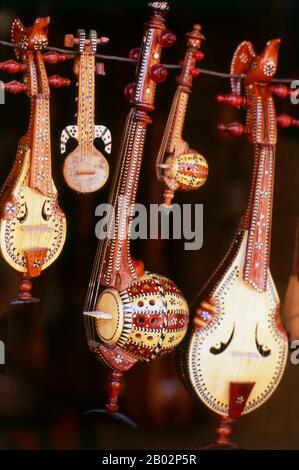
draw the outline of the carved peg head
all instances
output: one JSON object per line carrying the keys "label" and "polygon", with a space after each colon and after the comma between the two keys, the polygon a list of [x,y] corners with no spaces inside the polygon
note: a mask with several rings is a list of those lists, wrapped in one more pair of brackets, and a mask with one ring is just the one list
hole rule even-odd
{"label": "carved peg head", "polygon": [[226,124],[220,123],[217,126],[218,130],[222,132],[226,132],[230,134],[235,137],[238,137],[249,133],[249,131],[246,126],[243,125],[237,122],[233,122],[233,123]]}
{"label": "carved peg head", "polygon": [[20,49],[14,50],[18,58],[22,55],[21,51],[34,50],[42,50],[46,48],[48,44],[48,26],[50,22],[50,17],[44,17],[42,18],[37,18],[32,26],[26,29],[19,19],[14,20],[11,28],[12,42],[18,45]]}
{"label": "carved peg head", "polygon": [[168,30],[166,30],[161,33],[159,40],[160,45],[165,48],[169,48],[173,46],[177,39],[175,34]]}
{"label": "carved peg head", "polygon": [[291,127],[299,127],[299,120],[290,116],[286,114],[282,114],[277,116],[277,123],[280,127],[284,128]]}
{"label": "carved peg head", "polygon": [[159,64],[156,64],[151,67],[150,74],[151,79],[157,84],[162,83],[166,80],[168,74],[167,70],[163,65]]}
{"label": "carved peg head", "polygon": [[276,72],[277,68],[279,47],[280,47],[281,39],[275,39],[267,42],[266,46],[263,52],[257,57],[253,60],[245,79],[245,84],[256,82],[263,82],[267,83],[271,81]]}
{"label": "carved peg head", "polygon": [[130,100],[131,100],[132,97],[134,92],[134,87],[135,87],[134,83],[132,83],[128,84],[125,88],[124,93],[127,99]]}
{"label": "carved peg head", "polygon": [[130,51],[129,56],[130,59],[135,60],[137,61],[140,53],[140,49],[141,48],[138,47],[134,48]]}
{"label": "carved peg head", "polygon": [[[201,25],[197,24],[195,24],[192,31],[188,33],[187,34],[187,47],[196,48],[194,49],[199,49],[201,46],[202,41],[206,39],[205,38],[201,31]],[[202,60],[203,57],[202,55],[202,58],[198,58],[197,60]]]}

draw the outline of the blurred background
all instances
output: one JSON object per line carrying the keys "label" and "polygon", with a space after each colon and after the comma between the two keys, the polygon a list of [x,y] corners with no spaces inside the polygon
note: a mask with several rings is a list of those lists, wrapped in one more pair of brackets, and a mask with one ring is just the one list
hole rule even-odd
{"label": "blurred background", "polygon": [[[59,193],[60,204],[67,216],[68,232],[65,247],[59,259],[34,282],[33,294],[41,299],[39,304],[11,307],[8,302],[17,295],[19,275],[1,261],[0,268],[0,337],[6,344],[6,365],[0,368],[0,449],[135,449],[139,448],[194,449],[213,438],[216,420],[206,407],[185,390],[177,374],[173,355],[149,364],[137,364],[128,374],[121,399],[122,411],[139,424],[138,432],[130,430],[123,424],[97,415],[90,419],[82,419],[82,411],[103,406],[105,398],[105,369],[87,349],[82,319],[82,310],[96,247],[94,210],[97,204],[107,200],[110,183],[98,193],[87,196],[77,195],[66,186],[62,176],[63,159],[59,151],[60,134],[64,126],[75,123],[75,88],[71,62],[48,67],[49,75],[56,73],[73,79],[73,86],[52,91],[51,108],[53,173]],[[207,183],[195,193],[177,193],[176,203],[204,203],[204,246],[198,251],[184,251],[183,241],[134,241],[134,255],[143,260],[148,270],[166,275],[182,289],[191,305],[197,293],[223,257],[231,241],[247,201],[250,182],[252,158],[247,140],[220,136],[216,129],[217,122],[244,121],[244,115],[229,107],[215,105],[215,94],[229,92],[229,80],[202,75],[195,80],[185,124],[184,136],[193,148],[203,153],[208,160],[210,171]],[[176,63],[184,57],[185,35],[195,23],[200,23],[206,39],[202,48],[205,58],[200,67],[228,72],[234,50],[242,40],[251,40],[259,53],[269,38],[282,37],[278,77],[299,78],[299,34],[298,23],[299,3],[294,0],[244,0],[173,1],[166,25],[177,34],[177,44],[163,55],[163,62]],[[101,49],[102,53],[126,56],[132,48],[140,45],[144,22],[148,17],[145,1],[66,0],[26,1],[2,0],[0,8],[0,39],[10,41],[10,27],[14,18],[19,17],[26,26],[31,25],[37,16],[51,16],[49,42],[50,46],[63,47],[64,33],[75,33],[78,28],[95,29],[102,35],[110,36],[110,43]],[[274,206],[271,267],[280,296],[284,296],[292,261],[296,218],[299,213],[298,181],[299,177],[299,134],[297,129],[279,130]],[[281,384],[271,399],[257,411],[243,418],[233,426],[233,438],[243,449],[299,449],[299,443],[299,367],[289,364]],[[113,137],[113,151],[109,160],[112,174],[123,125],[128,109],[128,103],[123,93],[125,86],[134,80],[134,67],[129,64],[105,62],[106,75],[96,79],[96,123],[109,126]],[[137,202],[161,203],[162,190],[155,178],[154,163],[175,89],[176,72],[171,71],[166,82],[158,87],[153,123],[148,133]],[[3,183],[14,161],[18,139],[25,133],[28,122],[29,101],[25,95],[6,95],[6,104],[0,107],[0,179]],[[287,100],[277,101],[278,110],[299,117],[299,110]],[[1,62],[14,57],[11,49],[0,46]],[[3,81],[22,78],[1,75]]]}

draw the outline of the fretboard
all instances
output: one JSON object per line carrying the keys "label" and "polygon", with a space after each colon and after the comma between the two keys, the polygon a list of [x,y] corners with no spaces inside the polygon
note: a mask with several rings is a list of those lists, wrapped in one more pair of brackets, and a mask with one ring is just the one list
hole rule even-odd
{"label": "fretboard", "polygon": [[77,118],[78,134],[78,143],[86,146],[87,150],[92,146],[94,138],[94,109],[95,87],[95,54],[83,52],[80,57],[79,74],[79,78],[78,85],[79,89],[78,98],[78,114]]}
{"label": "fretboard", "polygon": [[124,132],[124,139],[121,148],[121,155],[117,158],[120,163],[120,169],[115,175],[115,179],[118,183],[115,185],[116,189],[113,196],[113,204],[115,217],[110,239],[104,241],[102,268],[100,274],[100,284],[108,286],[113,286],[119,288],[124,288],[132,279],[136,278],[136,273],[135,268],[132,262],[130,251],[130,229],[132,213],[132,209],[135,203],[146,132],[147,126],[150,121],[146,113],[142,111],[133,111],[129,117]]}
{"label": "fretboard", "polygon": [[168,142],[165,151],[169,154],[174,154],[179,147],[182,140],[182,136],[187,105],[188,105],[189,93],[185,91],[185,87],[179,86],[174,97],[172,106],[169,118],[166,129],[169,129]]}
{"label": "fretboard", "polygon": [[31,97],[31,123],[32,129],[29,129],[29,136],[32,136],[29,142],[31,149],[30,181],[29,183],[31,187],[37,189],[44,195],[51,197],[53,192],[51,165],[51,149],[50,126],[50,117],[49,100],[50,98],[48,80],[41,53],[37,52],[31,66],[35,68],[36,74],[36,88],[35,92]]}

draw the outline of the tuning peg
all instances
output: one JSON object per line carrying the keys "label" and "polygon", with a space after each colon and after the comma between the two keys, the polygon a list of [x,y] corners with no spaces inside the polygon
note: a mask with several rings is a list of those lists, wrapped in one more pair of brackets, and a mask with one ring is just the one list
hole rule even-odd
{"label": "tuning peg", "polygon": [[286,114],[282,114],[277,116],[277,123],[280,127],[285,128],[293,126],[294,127],[299,127],[299,119],[296,119]]}
{"label": "tuning peg", "polygon": [[108,44],[110,42],[110,38],[103,36],[104,37],[97,38],[97,44],[102,45]]}
{"label": "tuning peg", "polygon": [[292,92],[286,85],[280,84],[276,84],[278,85],[271,85],[270,88],[271,92],[280,98],[285,98],[289,96]]}
{"label": "tuning peg", "polygon": [[134,90],[134,85],[135,87],[134,83],[132,83],[128,84],[125,88],[124,93],[127,99],[128,97],[129,101],[132,97]]}
{"label": "tuning peg", "polygon": [[13,94],[18,94],[24,92],[26,92],[27,88],[24,84],[14,80],[14,81],[9,82],[4,84],[4,87],[5,91],[6,91]]}
{"label": "tuning peg", "polygon": [[197,68],[193,68],[191,71],[191,73],[192,77],[196,78],[197,77],[200,75],[200,69]]}
{"label": "tuning peg", "polygon": [[[73,48],[74,46],[80,44],[80,38],[76,37],[72,34],[66,34],[64,38],[64,43],[65,47]],[[104,37],[97,38],[96,42],[99,44],[104,45],[102,44],[107,44],[110,40],[108,37],[102,36]],[[85,39],[85,44],[89,45],[90,43],[91,45],[91,40],[89,39]]]}
{"label": "tuning peg", "polygon": [[95,67],[96,75],[105,76],[105,64],[102,62],[98,62]]}
{"label": "tuning peg", "polygon": [[249,129],[245,126],[237,122],[227,124],[219,123],[217,127],[219,131],[223,132],[227,132],[236,137],[238,137],[244,134],[248,134],[249,133]]}
{"label": "tuning peg", "polygon": [[27,66],[28,65],[19,63],[13,60],[6,60],[8,61],[0,62],[0,70],[7,73],[12,74],[25,71],[27,68]]}
{"label": "tuning peg", "polygon": [[74,38],[76,37],[72,34],[66,34],[64,38],[64,46],[67,47],[72,48],[75,44],[79,44],[79,38]]}
{"label": "tuning peg", "polygon": [[245,107],[246,103],[246,97],[241,96],[236,93],[230,93],[232,94],[222,95],[217,95],[215,99],[218,104],[226,104],[235,108]]}
{"label": "tuning peg", "polygon": [[156,83],[162,83],[166,80],[168,73],[166,69],[163,65],[159,64],[158,64],[151,66],[150,75],[151,79]]}
{"label": "tuning peg", "polygon": [[204,56],[204,53],[201,51],[197,51],[194,56],[197,61],[199,61],[203,60]]}
{"label": "tuning peg", "polygon": [[129,54],[129,58],[133,60],[138,60],[138,59],[140,52],[140,48],[136,47],[131,50]]}
{"label": "tuning peg", "polygon": [[168,30],[166,30],[162,32],[159,39],[159,42],[162,47],[168,48],[172,46],[176,41],[176,35],[170,31]]}
{"label": "tuning peg", "polygon": [[73,56],[66,54],[61,54],[54,51],[48,51],[43,54],[43,56],[44,62],[52,65],[61,62],[65,62],[63,61],[69,60],[73,58]]}
{"label": "tuning peg", "polygon": [[70,79],[62,77],[56,74],[48,78],[49,83],[51,87],[56,88],[58,88],[64,86],[68,87],[70,85],[71,81]]}

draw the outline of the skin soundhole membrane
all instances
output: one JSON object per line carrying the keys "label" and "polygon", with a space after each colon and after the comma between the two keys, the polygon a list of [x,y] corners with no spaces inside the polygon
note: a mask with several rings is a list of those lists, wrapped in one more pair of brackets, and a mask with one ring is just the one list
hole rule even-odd
{"label": "skin soundhole membrane", "polygon": [[103,155],[94,148],[94,154],[86,157],[82,157],[76,148],[75,151],[67,157],[64,163],[63,172],[67,184],[74,190],[78,192],[93,192],[102,188],[108,180],[109,172],[109,166],[107,161]]}
{"label": "skin soundhole membrane", "polygon": [[123,329],[123,309],[121,297],[116,289],[106,289],[100,296],[97,305],[97,310],[100,311],[111,314],[111,319],[98,319],[96,322],[96,329],[99,336],[101,340],[105,343],[109,345],[115,345],[120,337]]}
{"label": "skin soundhole membrane", "polygon": [[131,283],[126,289],[119,293],[114,289],[106,289],[98,299],[97,310],[112,314],[111,320],[101,319],[96,319],[96,329],[101,340],[107,344],[112,345],[116,344],[121,347],[135,358],[142,361],[152,360],[170,352],[181,342],[187,331],[189,316],[188,305],[181,292],[173,282],[162,276],[147,273]]}
{"label": "skin soundhole membrane", "polygon": [[179,189],[188,190],[194,190],[198,188],[204,184],[207,178],[208,174],[208,165],[205,159],[201,154],[194,152],[184,153],[180,155],[176,156],[171,156],[167,158],[165,164],[171,167],[165,171],[165,176],[169,178],[174,179],[179,185]]}

